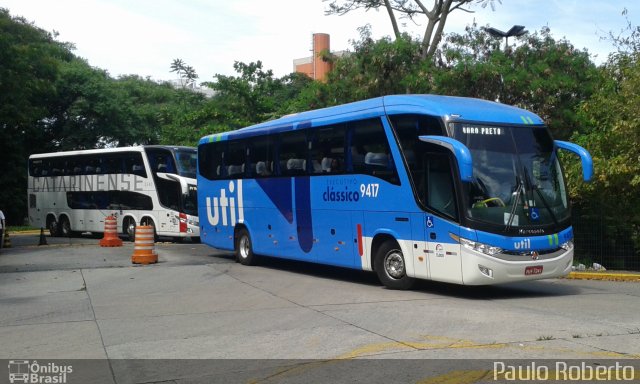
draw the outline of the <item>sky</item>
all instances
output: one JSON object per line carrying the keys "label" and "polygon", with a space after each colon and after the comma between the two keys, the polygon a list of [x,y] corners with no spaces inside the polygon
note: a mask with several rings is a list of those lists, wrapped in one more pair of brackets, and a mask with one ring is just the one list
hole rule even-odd
{"label": "sky", "polygon": [[[215,74],[234,75],[233,65],[234,61],[250,62],[262,60],[264,68],[273,70],[275,75],[280,77],[292,72],[294,59],[310,56],[312,33],[328,33],[331,37],[331,50],[350,50],[352,41],[359,38],[358,28],[370,23],[374,39],[393,34],[386,11],[357,11],[344,16],[324,15],[329,3],[319,0],[0,0],[0,7],[8,9],[12,16],[21,16],[44,30],[59,32],[57,40],[74,43],[76,55],[87,59],[90,65],[107,70],[111,76],[133,74],[158,80],[169,80],[177,78],[169,69],[173,60],[179,58],[196,70],[200,81],[212,81]],[[597,0],[494,0],[495,9],[472,6],[473,13],[455,11],[447,21],[445,32],[463,32],[465,26],[475,21],[481,26],[488,25],[507,32],[512,25],[523,25],[532,32],[548,26],[555,38],[566,38],[578,49],[587,48],[596,63],[602,63],[613,48],[609,42],[600,40],[611,32],[618,34],[628,23],[622,13],[626,7],[631,24],[640,25],[640,0],[601,1]],[[411,21],[400,20],[401,28],[415,37],[421,37],[426,24],[414,25]]]}

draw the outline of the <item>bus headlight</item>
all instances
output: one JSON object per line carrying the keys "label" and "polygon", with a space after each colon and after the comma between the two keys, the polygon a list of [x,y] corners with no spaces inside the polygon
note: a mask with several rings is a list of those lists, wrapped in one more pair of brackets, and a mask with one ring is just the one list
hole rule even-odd
{"label": "bus headlight", "polygon": [[458,239],[461,245],[468,249],[483,253],[487,255],[492,256],[503,251],[501,248],[473,241],[464,238],[458,237]]}

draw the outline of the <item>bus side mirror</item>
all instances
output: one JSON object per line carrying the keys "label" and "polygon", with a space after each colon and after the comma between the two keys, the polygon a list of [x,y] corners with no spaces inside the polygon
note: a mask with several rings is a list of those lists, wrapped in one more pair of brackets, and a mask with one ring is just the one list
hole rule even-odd
{"label": "bus side mirror", "polygon": [[470,151],[466,146],[457,140],[448,137],[428,135],[429,136],[419,136],[419,140],[429,143],[435,144],[446,148],[452,152],[456,158],[459,171],[462,181],[473,181],[473,163]]}
{"label": "bus side mirror", "polygon": [[172,181],[179,183],[181,188],[182,194],[188,194],[188,186],[185,180],[184,179],[173,174],[161,172],[157,172],[156,174],[159,178]]}
{"label": "bus side mirror", "polygon": [[583,177],[584,181],[588,182],[591,180],[593,173],[593,161],[591,156],[587,150],[580,146],[575,144],[564,141],[555,140],[554,143],[557,148],[567,150],[576,154],[580,157],[582,166],[583,173]]}

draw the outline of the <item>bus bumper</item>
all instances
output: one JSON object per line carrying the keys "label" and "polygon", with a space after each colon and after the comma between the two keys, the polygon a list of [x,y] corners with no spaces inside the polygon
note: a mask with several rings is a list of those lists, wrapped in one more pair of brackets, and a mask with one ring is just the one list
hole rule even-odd
{"label": "bus bumper", "polygon": [[[504,256],[512,260],[506,260],[498,256],[490,256],[461,246],[462,258],[462,284],[467,285],[487,285],[562,277],[571,272],[573,260],[574,247],[567,250],[561,249],[555,252],[548,257],[540,257],[536,259],[531,256]],[[513,258],[523,258],[514,262]]]}

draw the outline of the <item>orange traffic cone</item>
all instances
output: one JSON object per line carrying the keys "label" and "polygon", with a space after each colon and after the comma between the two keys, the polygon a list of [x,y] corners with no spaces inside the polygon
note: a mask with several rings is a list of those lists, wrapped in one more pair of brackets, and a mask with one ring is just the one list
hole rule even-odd
{"label": "orange traffic cone", "polygon": [[158,256],[154,248],[154,226],[137,226],[135,232],[135,239],[134,252],[132,256],[132,264],[148,264],[157,263],[158,259]]}
{"label": "orange traffic cone", "polygon": [[100,241],[100,247],[118,247],[123,245],[123,241],[118,237],[117,230],[117,222],[114,216],[111,215],[105,218],[105,226],[104,237]]}

